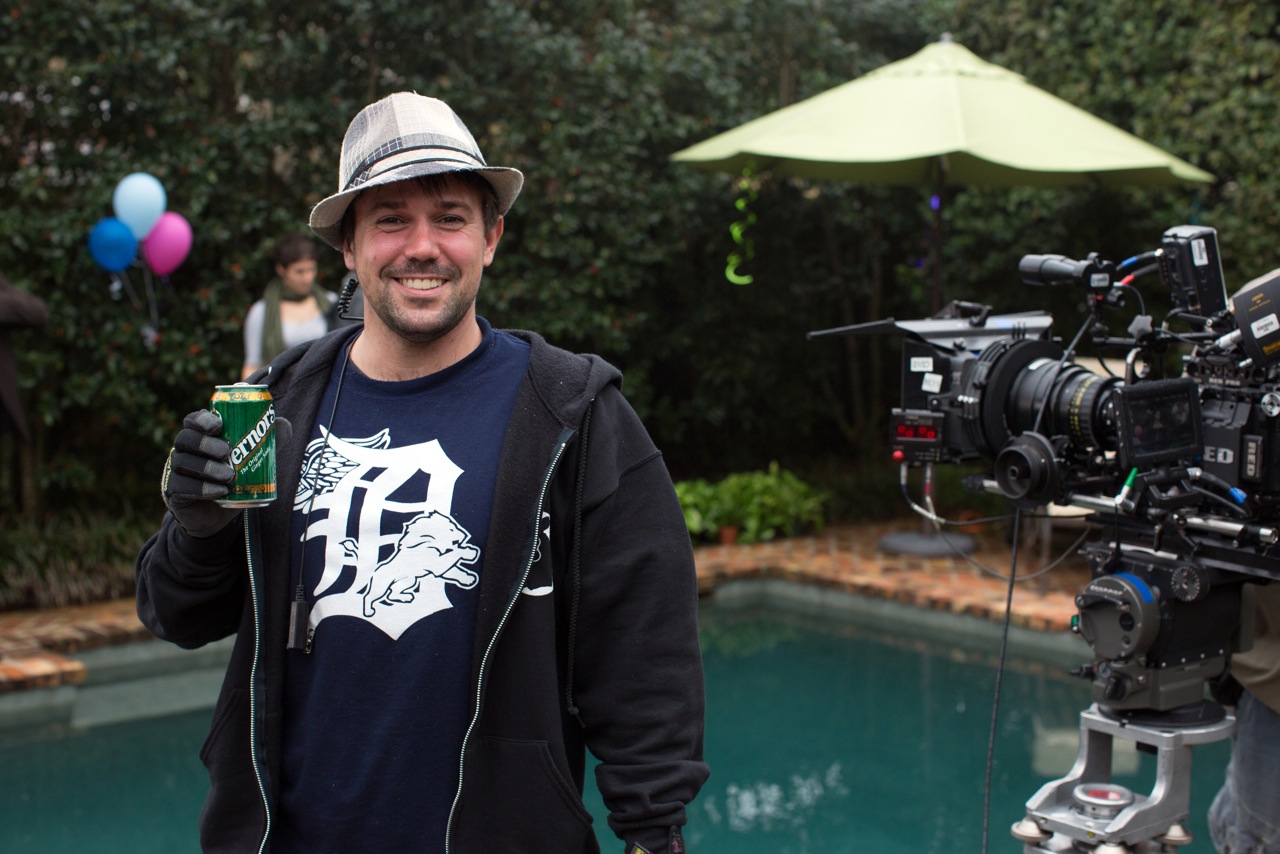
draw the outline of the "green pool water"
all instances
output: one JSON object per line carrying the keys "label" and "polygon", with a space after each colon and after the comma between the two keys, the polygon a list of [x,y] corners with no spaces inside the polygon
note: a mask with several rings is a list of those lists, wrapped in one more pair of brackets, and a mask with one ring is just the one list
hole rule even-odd
{"label": "green pool water", "polygon": [[[896,631],[851,615],[834,618],[763,606],[706,604],[701,614],[708,701],[706,755],[713,774],[691,809],[686,836],[691,854],[840,854],[950,854],[982,851],[985,766],[998,642],[961,640],[905,623]],[[208,710],[67,732],[63,729],[29,730],[0,740],[0,852],[174,854],[197,851],[195,825],[208,780],[196,754],[208,728]],[[1007,830],[1023,813],[1023,804],[1042,784],[1065,773],[1075,756],[1079,711],[1089,703],[1087,684],[1067,676],[1062,665],[1014,653],[1004,675],[992,784],[988,851],[1021,852]],[[1230,747],[1224,742],[1195,748],[1190,829],[1196,838],[1184,853],[1212,852],[1203,815],[1222,777]],[[1154,783],[1155,759],[1118,745],[1115,780],[1145,795]],[[604,823],[605,809],[593,790],[587,794],[605,852],[622,850]]]}

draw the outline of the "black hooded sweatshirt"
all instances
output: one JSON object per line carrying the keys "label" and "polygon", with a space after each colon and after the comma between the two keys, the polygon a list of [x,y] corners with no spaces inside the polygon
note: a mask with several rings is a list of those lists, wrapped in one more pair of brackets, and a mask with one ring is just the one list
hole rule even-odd
{"label": "black hooded sweatshirt", "polygon": [[[685,825],[685,809],[709,774],[702,758],[704,709],[702,668],[697,638],[697,592],[690,540],[670,478],[659,452],[620,391],[620,372],[597,357],[567,353],[531,333],[513,332],[531,345],[530,366],[515,403],[501,452],[473,647],[472,708],[460,759],[461,775],[445,841],[446,854],[575,854],[599,851],[582,798],[586,747],[600,760],[595,779],[610,812],[609,824],[631,853],[637,844],[653,854],[669,851],[672,829]],[[201,846],[208,852],[270,851],[272,811],[278,801],[284,666],[286,650],[290,603],[287,536],[305,442],[293,440],[278,449],[278,500],[208,538],[191,537],[167,513],[158,532],[144,546],[137,561],[137,606],[140,619],[158,637],[192,649],[235,633],[237,637],[202,755],[212,782],[200,820]],[[269,384],[277,416],[290,421],[294,438],[309,436],[334,360],[355,331],[347,328],[288,351],[249,381]],[[521,589],[553,585],[551,596],[520,596]],[[550,547],[539,548],[539,531],[550,528]]]}

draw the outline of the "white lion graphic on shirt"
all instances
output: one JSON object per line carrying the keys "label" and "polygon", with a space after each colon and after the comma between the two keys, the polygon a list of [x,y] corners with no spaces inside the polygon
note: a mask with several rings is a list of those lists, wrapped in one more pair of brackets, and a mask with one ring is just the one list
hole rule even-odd
{"label": "white lion graphic on shirt", "polygon": [[[446,591],[446,584],[469,591],[478,585],[478,574],[464,567],[478,563],[481,551],[470,542],[470,534],[452,516],[453,491],[462,471],[435,441],[393,448],[388,430],[358,439],[342,439],[321,428],[321,436],[308,445],[294,508],[308,516],[304,539],[310,548],[322,541],[325,563],[318,582],[307,592],[314,603],[309,620],[312,631],[327,617],[342,615],[368,621],[396,640],[417,621],[452,606]],[[425,481],[425,495],[416,487]]]}
{"label": "white lion graphic on shirt", "polygon": [[474,562],[479,556],[479,550],[469,544],[470,535],[459,527],[452,518],[434,510],[416,517],[405,523],[404,532],[390,557],[377,565],[369,582],[363,589],[364,617],[373,618],[378,605],[388,606],[412,602],[422,579],[427,576],[437,576],[467,589],[474,587],[479,580],[476,574],[462,568],[461,564]]}

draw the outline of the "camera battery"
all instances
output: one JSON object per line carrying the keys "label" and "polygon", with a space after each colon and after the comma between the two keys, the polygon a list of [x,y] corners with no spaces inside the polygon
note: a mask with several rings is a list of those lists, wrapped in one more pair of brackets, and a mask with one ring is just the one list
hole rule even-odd
{"label": "camera battery", "polygon": [[1201,317],[1210,317],[1227,308],[1227,298],[1220,258],[1216,230],[1210,227],[1183,225],[1166,230],[1162,238],[1162,249],[1160,257],[1160,272],[1175,305]]}
{"label": "camera battery", "polygon": [[1240,335],[1240,344],[1257,366],[1270,366],[1280,359],[1280,271],[1273,271],[1249,282],[1234,295],[1231,301],[1232,309]]}

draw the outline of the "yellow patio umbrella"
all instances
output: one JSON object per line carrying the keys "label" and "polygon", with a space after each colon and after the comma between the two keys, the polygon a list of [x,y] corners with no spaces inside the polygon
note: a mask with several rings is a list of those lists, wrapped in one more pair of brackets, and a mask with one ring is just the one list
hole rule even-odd
{"label": "yellow patio umbrella", "polygon": [[[881,67],[851,81],[717,135],[671,155],[675,161],[707,169],[740,173],[747,167],[793,176],[871,184],[918,185],[939,192],[949,186],[1167,185],[1186,182],[1212,183],[1214,176],[1028,83],[1022,75],[985,61],[946,35],[910,57]],[[935,288],[940,286],[940,245],[935,239]],[[941,229],[941,199],[935,208]]]}

